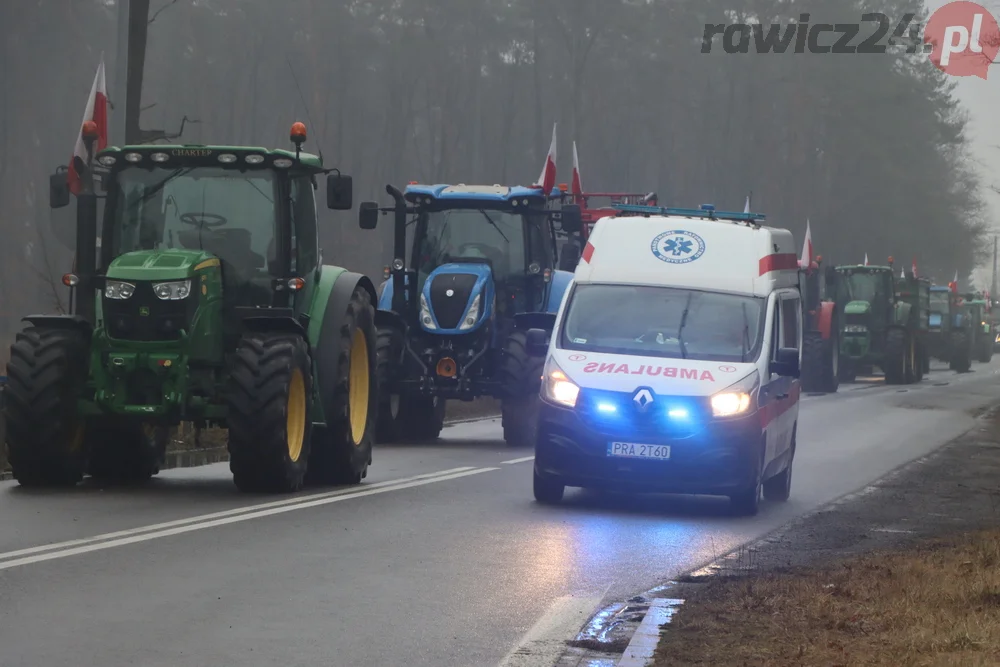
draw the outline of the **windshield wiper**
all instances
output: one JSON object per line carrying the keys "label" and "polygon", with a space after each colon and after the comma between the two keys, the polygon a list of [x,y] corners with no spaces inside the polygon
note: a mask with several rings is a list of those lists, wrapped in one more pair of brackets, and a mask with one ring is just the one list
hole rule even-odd
{"label": "windshield wiper", "polygon": [[683,359],[687,359],[687,352],[686,345],[683,339],[683,330],[686,325],[692,299],[694,295],[694,292],[689,292],[679,326],[676,337],[678,341],[681,353]]}
{"label": "windshield wiper", "polygon": [[746,362],[746,356],[749,351],[750,338],[749,333],[749,325],[746,308],[746,304],[744,301],[741,305],[744,329],[741,344],[742,348],[741,353],[741,362]]}
{"label": "windshield wiper", "polygon": [[494,228],[503,238],[506,243],[510,243],[509,239],[506,237],[500,228],[497,224],[489,215],[485,210],[480,210],[480,212]]}
{"label": "windshield wiper", "polygon": [[150,199],[160,192],[166,185],[169,182],[180,176],[188,173],[194,169],[194,167],[188,167],[186,168],[178,169],[158,183],[142,195],[139,201],[144,202]]}

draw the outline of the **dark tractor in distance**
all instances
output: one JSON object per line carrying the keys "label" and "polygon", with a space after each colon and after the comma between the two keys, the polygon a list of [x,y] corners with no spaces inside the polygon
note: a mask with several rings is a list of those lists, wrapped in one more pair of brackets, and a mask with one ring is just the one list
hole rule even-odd
{"label": "dark tractor in distance", "polygon": [[833,393],[838,390],[840,379],[840,367],[841,315],[834,300],[826,295],[835,295],[838,274],[834,267],[828,267],[825,272],[821,270],[822,258],[818,257],[809,267],[800,267],[799,276],[802,311],[803,339],[801,370],[802,391],[821,393]]}
{"label": "dark tractor in distance", "polygon": [[974,337],[970,325],[971,321],[963,305],[963,299],[951,287],[935,285],[930,288],[930,306],[928,348],[931,357],[948,363],[950,369],[959,372],[966,372],[970,369],[974,353]]}
{"label": "dark tractor in distance", "polygon": [[895,275],[891,263],[887,266],[849,265],[835,267],[838,274],[835,301],[843,313],[840,362],[841,381],[853,382],[859,373],[868,373],[876,366],[882,369],[887,384],[908,384],[922,380],[925,365],[919,355],[920,333],[912,314],[913,304],[898,297]]}
{"label": "dark tractor in distance", "polygon": [[[385,188],[395,204],[382,210],[375,201],[360,204],[360,227],[374,229],[380,214],[392,215],[394,223],[394,257],[381,287],[376,315],[378,331],[378,367],[380,394],[378,441],[391,442],[406,436],[422,441],[439,437],[447,399],[469,400],[484,396],[501,399],[504,439],[510,444],[533,445],[543,361],[526,353],[527,333],[530,329],[552,330],[556,314],[573,274],[556,269],[556,233],[576,234],[581,226],[579,206],[554,206],[562,197],[558,189],[546,194],[542,188],[410,184],[403,193],[391,185]],[[408,231],[411,238],[407,267]]]}
{"label": "dark tractor in distance", "polygon": [[[76,270],[63,278],[71,290],[72,315],[32,315],[11,349],[6,398],[7,442],[14,475],[23,485],[73,485],[86,474],[110,481],[141,481],[157,473],[170,427],[185,421],[228,428],[231,472],[239,490],[289,492],[301,488],[307,477],[318,483],[357,483],[366,475],[371,456],[377,398],[375,379],[374,285],[364,276],[321,263],[314,194],[319,174],[327,173],[326,200],[330,209],[347,210],[352,207],[351,178],[323,168],[320,158],[300,151],[306,128],[298,122],[292,128],[293,151],[246,147],[178,145],[141,145],[107,149],[88,158],[83,177],[84,191],[77,195]],[[56,208],[70,204],[64,174],[53,176],[49,202]],[[103,222],[97,225],[97,197],[106,198]],[[98,195],[95,180],[97,166],[102,173]]]}
{"label": "dark tractor in distance", "polygon": [[962,294],[963,306],[968,316],[969,326],[971,331],[973,354],[976,361],[982,363],[989,363],[992,359],[993,354],[994,338],[990,310],[990,303],[984,294],[980,292]]}

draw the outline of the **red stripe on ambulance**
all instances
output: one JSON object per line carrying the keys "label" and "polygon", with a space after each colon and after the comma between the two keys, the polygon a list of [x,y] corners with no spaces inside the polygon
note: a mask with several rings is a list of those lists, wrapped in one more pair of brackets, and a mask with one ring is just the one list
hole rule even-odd
{"label": "red stripe on ambulance", "polygon": [[585,247],[581,255],[581,259],[589,264],[593,255],[595,248],[589,241]]}
{"label": "red stripe on ambulance", "polygon": [[797,255],[793,253],[780,253],[778,254],[772,254],[764,257],[759,260],[759,275],[763,276],[767,273],[775,271],[786,270],[796,270],[799,268]]}

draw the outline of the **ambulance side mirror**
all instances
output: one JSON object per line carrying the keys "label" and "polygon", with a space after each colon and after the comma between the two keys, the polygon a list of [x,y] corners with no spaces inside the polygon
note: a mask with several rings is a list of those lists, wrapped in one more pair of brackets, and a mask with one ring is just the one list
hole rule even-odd
{"label": "ambulance side mirror", "polygon": [[533,328],[528,330],[526,336],[526,350],[529,356],[534,357],[544,357],[548,351],[548,335],[546,331],[542,329]]}
{"label": "ambulance side mirror", "polygon": [[770,367],[771,372],[783,377],[799,378],[800,374],[799,357],[799,351],[794,348],[779,348],[775,357],[771,362]]}

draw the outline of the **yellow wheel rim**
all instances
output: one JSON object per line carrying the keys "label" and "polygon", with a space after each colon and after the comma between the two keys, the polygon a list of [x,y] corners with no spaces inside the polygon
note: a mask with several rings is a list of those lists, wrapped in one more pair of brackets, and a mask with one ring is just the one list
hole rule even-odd
{"label": "yellow wheel rim", "polygon": [[304,441],[306,420],[306,396],[304,379],[301,370],[297,368],[293,370],[289,385],[286,418],[286,430],[288,453],[291,461],[297,462],[301,455]]}
{"label": "yellow wheel rim", "polygon": [[367,427],[370,393],[369,360],[367,341],[363,332],[358,328],[353,335],[350,358],[349,381],[349,414],[352,439],[355,445],[361,445]]}

